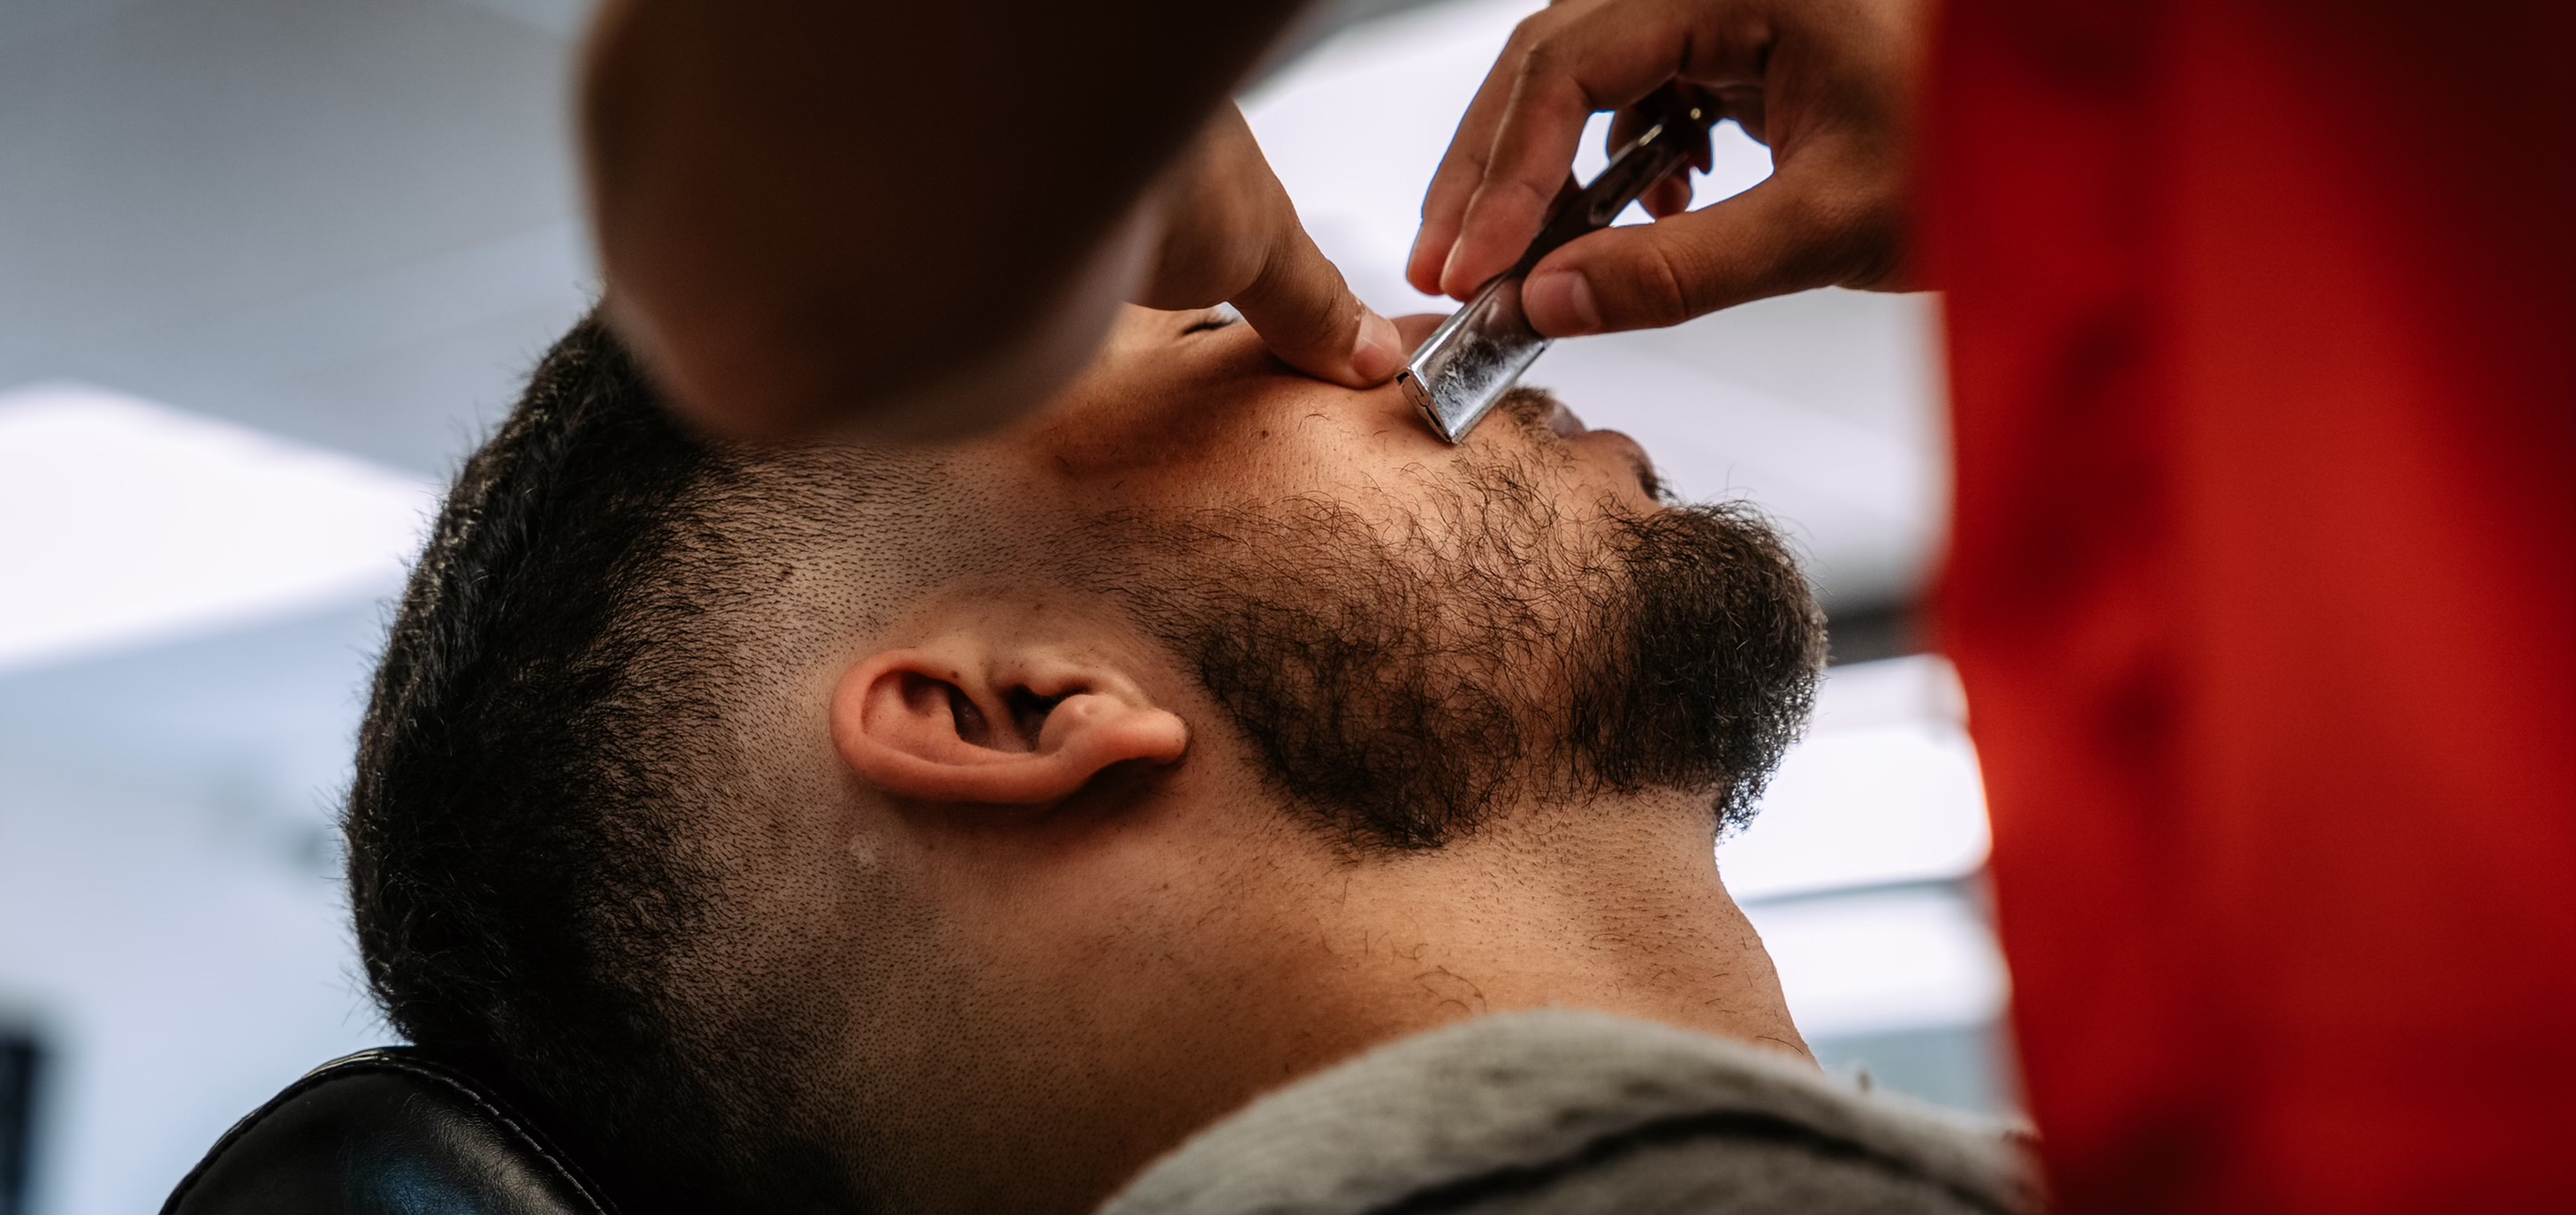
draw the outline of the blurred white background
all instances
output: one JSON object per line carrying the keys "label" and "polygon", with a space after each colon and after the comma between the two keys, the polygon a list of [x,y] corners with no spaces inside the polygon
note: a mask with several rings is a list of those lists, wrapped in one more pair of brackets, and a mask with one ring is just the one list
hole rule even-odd
{"label": "blurred white background", "polygon": [[[444,474],[506,405],[539,351],[585,309],[593,289],[572,189],[563,101],[580,0],[17,0],[0,16],[0,393],[0,1047],[34,1051],[25,1190],[7,1193],[8,1102],[0,1091],[0,1215],[101,1215],[151,1209],[226,1125],[313,1063],[386,1038],[362,995],[337,883],[333,816],[383,614]],[[1597,424],[1638,436],[1689,495],[1750,497],[1783,519],[1823,587],[1840,651],[1813,733],[1779,773],[1757,825],[1719,848],[1721,868],[1774,951],[1799,1022],[1827,1062],[1939,1101],[1995,1111],[2012,1103],[1997,1024],[2009,994],[1978,895],[1986,844],[1982,799],[1954,682],[1938,657],[1913,653],[1912,610],[1941,529],[1943,449],[1931,299],[1828,292],[1741,308],[1670,332],[1563,343],[1533,372]],[[1319,12],[1293,56],[1245,95],[1246,112],[1319,240],[1382,311],[1433,310],[1398,279],[1421,189],[1463,103],[1526,2],[1351,0]],[[1760,180],[1768,157],[1728,129],[1704,201]],[[18,1072],[0,1048],[0,1089]]]}

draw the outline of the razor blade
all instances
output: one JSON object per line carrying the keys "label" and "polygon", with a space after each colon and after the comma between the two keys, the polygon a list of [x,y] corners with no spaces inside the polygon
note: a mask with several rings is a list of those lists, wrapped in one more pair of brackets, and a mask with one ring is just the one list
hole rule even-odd
{"label": "razor blade", "polygon": [[1493,409],[1552,342],[1531,328],[1522,309],[1522,281],[1537,262],[1567,242],[1606,226],[1653,185],[1689,162],[1706,124],[1703,107],[1668,95],[1663,117],[1616,152],[1591,183],[1579,187],[1569,178],[1551,207],[1549,219],[1517,264],[1488,282],[1422,344],[1397,377],[1408,396],[1443,440],[1458,444]]}

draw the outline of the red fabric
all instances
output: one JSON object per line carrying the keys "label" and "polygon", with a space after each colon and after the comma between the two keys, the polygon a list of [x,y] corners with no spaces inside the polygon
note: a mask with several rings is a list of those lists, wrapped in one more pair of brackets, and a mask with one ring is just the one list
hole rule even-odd
{"label": "red fabric", "polygon": [[2569,0],[2435,5],[2295,0],[1951,0],[1929,99],[1928,251],[1949,299],[1958,460],[1954,549],[1940,604],[1944,640],[1965,678],[1995,819],[1994,872],[2026,1084],[2062,1209],[2071,1212],[2576,1212],[2576,24]]}

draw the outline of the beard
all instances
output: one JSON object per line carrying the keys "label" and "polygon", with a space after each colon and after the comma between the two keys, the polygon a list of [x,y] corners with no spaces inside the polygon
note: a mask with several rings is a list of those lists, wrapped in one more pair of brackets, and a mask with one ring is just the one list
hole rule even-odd
{"label": "beard", "polygon": [[[1128,555],[1116,588],[1203,683],[1258,758],[1266,781],[1316,825],[1358,851],[1432,849],[1471,833],[1509,805],[1673,789],[1705,797],[1715,831],[1748,821],[1767,778],[1808,717],[1825,650],[1822,622],[1805,579],[1774,528],[1743,504],[1691,505],[1570,521],[1542,492],[1547,444],[1529,454],[1472,457],[1460,482],[1386,526],[1339,502],[1310,497],[1205,510],[1177,523],[1121,519],[1103,529]],[[1516,424],[1541,428],[1546,397],[1530,392],[1510,412]]]}

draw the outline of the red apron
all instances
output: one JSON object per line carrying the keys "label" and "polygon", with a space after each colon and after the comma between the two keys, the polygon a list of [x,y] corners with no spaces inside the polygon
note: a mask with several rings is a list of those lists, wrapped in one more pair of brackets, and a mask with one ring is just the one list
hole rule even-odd
{"label": "red apron", "polygon": [[2064,1212],[2576,1212],[2576,2],[2330,3],[2314,0],[1952,0],[1943,21],[1928,111],[1928,262],[1948,296],[1957,452],[1955,543],[1939,604],[1944,642],[1965,679],[1996,825],[1993,865],[2026,1085]]}

